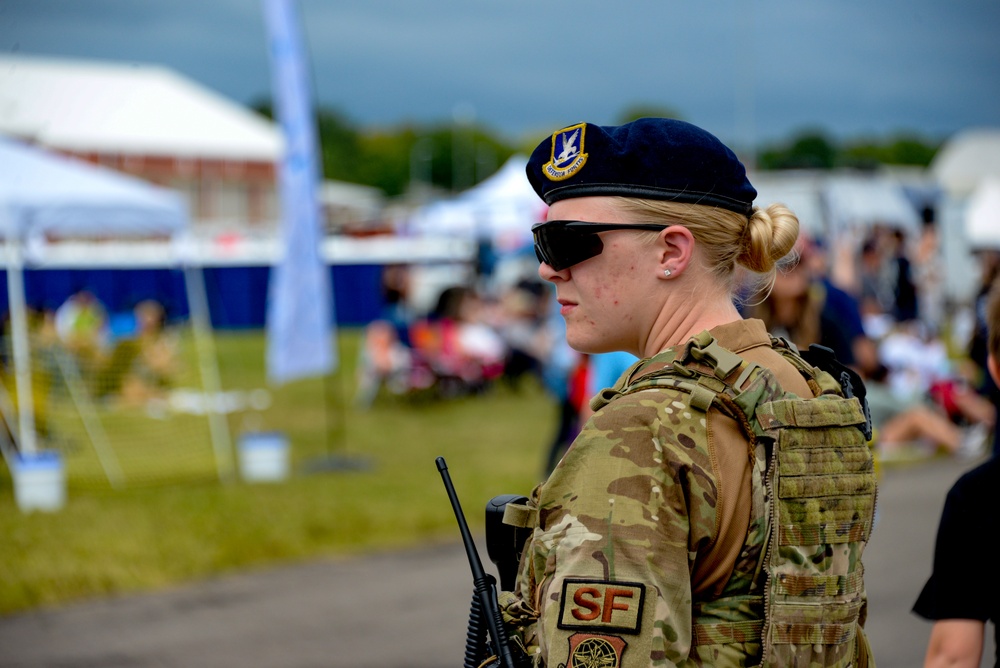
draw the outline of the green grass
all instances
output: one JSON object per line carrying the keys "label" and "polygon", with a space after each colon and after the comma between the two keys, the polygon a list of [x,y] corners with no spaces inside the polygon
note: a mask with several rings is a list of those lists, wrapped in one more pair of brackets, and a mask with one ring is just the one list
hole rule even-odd
{"label": "green grass", "polygon": [[[70,486],[66,507],[55,513],[22,513],[15,505],[7,468],[0,470],[0,614],[105,595],[154,590],[242,569],[458,539],[458,532],[433,458],[445,456],[471,525],[480,530],[485,501],[498,493],[528,493],[540,475],[545,450],[555,428],[556,409],[548,396],[529,380],[517,391],[501,386],[484,395],[439,401],[408,401],[387,397],[365,412],[350,406],[358,332],[340,332],[341,372],[330,379],[310,379],[271,389],[272,406],[254,415],[256,428],[286,432],[292,445],[293,475],[286,483],[254,484],[191,480],[182,484],[128,487],[120,491]],[[217,355],[225,389],[267,388],[264,371],[264,339],[261,332],[217,334]],[[340,459],[365,467],[308,472],[310,464]],[[229,418],[234,438],[245,426],[246,415]]]}

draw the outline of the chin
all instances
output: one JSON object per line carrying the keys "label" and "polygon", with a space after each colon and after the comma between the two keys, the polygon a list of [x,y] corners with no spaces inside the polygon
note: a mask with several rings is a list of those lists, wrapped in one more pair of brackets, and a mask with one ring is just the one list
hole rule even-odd
{"label": "chin", "polygon": [[598,354],[623,350],[621,347],[617,347],[609,341],[596,340],[592,338],[574,337],[571,332],[567,332],[567,341],[571,348],[583,354]]}

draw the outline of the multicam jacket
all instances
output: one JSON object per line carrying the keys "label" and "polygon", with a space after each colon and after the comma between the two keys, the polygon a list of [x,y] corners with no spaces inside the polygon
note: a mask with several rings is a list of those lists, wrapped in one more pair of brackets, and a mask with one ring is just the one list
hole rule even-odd
{"label": "multicam jacket", "polygon": [[[748,320],[717,327],[688,344],[636,363],[614,386],[593,399],[595,412],[549,479],[534,490],[526,507],[510,509],[511,522],[535,526],[523,553],[516,592],[500,594],[508,626],[538,666],[578,667],[803,665],[867,665],[860,555],[871,527],[875,488],[870,455],[857,423],[865,418],[856,399],[844,400],[838,383],[771,339],[760,321]],[[769,488],[768,472],[776,467],[787,473],[779,490]],[[798,398],[820,396],[823,410],[803,410],[818,403]],[[770,445],[772,438],[786,443],[780,448]],[[792,428],[798,415],[805,428]]]}

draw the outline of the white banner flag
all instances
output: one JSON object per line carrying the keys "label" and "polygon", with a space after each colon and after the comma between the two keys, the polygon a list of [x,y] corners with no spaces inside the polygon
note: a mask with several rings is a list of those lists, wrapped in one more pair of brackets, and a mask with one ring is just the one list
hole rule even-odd
{"label": "white banner flag", "polygon": [[280,172],[281,229],[285,252],[278,264],[271,268],[267,316],[267,369],[269,380],[278,383],[329,373],[334,369],[336,362],[332,340],[335,334],[332,322],[333,303],[329,271],[320,258],[320,210],[317,192],[319,173],[316,151],[317,145],[305,48],[294,0],[263,0],[270,50],[275,114],[285,136],[286,148]]}

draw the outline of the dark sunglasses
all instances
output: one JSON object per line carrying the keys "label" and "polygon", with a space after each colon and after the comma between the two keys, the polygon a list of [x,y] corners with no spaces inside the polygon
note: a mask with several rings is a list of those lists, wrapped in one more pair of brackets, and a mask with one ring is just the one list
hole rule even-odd
{"label": "dark sunglasses", "polygon": [[597,223],[580,221],[554,220],[535,224],[532,228],[536,256],[540,263],[546,263],[556,271],[561,271],[583,261],[601,255],[604,246],[598,232],[626,229],[659,230],[666,228],[667,224],[646,223],[624,224]]}

